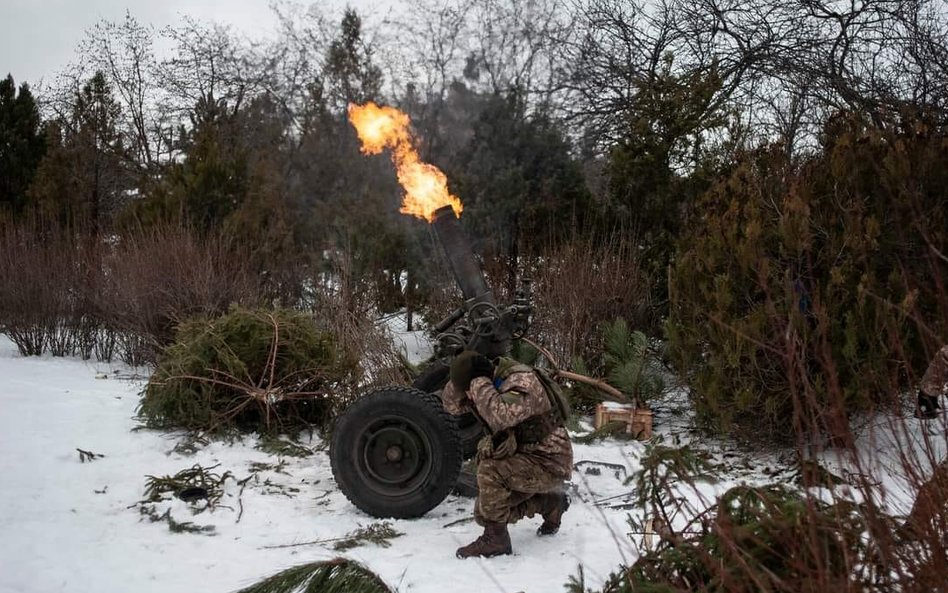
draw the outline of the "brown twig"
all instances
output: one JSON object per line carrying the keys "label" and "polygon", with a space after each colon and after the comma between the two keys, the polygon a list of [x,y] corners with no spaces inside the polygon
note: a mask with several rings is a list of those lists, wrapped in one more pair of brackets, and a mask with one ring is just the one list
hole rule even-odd
{"label": "brown twig", "polygon": [[632,403],[637,407],[639,406],[634,400],[630,402],[629,398],[616,388],[601,380],[590,377],[569,371],[563,370],[557,370],[555,374],[566,379],[586,384],[596,388],[604,393],[609,395],[614,401],[622,403]]}
{"label": "brown twig", "polygon": [[312,545],[316,545],[338,541],[345,539],[343,536],[339,538],[334,538],[319,540],[314,540],[292,544],[286,544],[263,546],[259,549],[280,549]]}
{"label": "brown twig", "polygon": [[553,366],[556,371],[560,371],[562,367],[551,352],[546,348],[533,341],[526,337],[522,337],[521,340],[534,348],[544,356]]}
{"label": "brown twig", "polygon": [[453,526],[465,524],[474,521],[473,517],[466,517],[450,522],[442,526],[442,528],[448,528]]}

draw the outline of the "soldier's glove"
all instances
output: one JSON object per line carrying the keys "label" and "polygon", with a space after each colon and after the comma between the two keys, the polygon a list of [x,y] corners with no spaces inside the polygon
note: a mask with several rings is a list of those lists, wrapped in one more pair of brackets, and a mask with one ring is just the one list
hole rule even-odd
{"label": "soldier's glove", "polygon": [[494,368],[490,361],[484,356],[474,351],[467,350],[458,355],[452,362],[449,371],[451,381],[455,388],[462,393],[466,393],[469,390],[471,381],[477,377],[493,377]]}

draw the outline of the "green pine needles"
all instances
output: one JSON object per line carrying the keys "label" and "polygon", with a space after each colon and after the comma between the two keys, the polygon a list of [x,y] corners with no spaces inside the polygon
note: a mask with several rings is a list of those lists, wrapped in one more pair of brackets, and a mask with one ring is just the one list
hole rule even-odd
{"label": "green pine needles", "polygon": [[341,558],[331,560],[314,562],[285,570],[238,592],[241,593],[394,593],[376,574],[354,561]]}
{"label": "green pine needles", "polygon": [[899,394],[913,387],[933,350],[948,336],[944,282],[948,259],[939,256],[948,238],[948,170],[945,166],[948,131],[911,116],[909,110],[888,123],[845,112],[828,119],[818,152],[798,160],[776,147],[742,153],[727,178],[719,181],[696,202],[689,230],[678,238],[678,252],[669,272],[670,304],[666,327],[669,351],[690,387],[699,422],[711,429],[769,441],[793,441],[800,432],[790,429],[793,418],[843,444],[852,439],[848,417],[855,412],[899,404]]}
{"label": "green pine needles", "polygon": [[614,322],[605,324],[603,328],[604,352],[603,359],[608,382],[630,396],[637,405],[646,404],[663,393],[666,387],[661,366],[649,343],[647,336],[641,331],[630,329],[624,318],[618,318]]}
{"label": "green pine needles", "polygon": [[357,372],[357,362],[345,355],[331,332],[320,329],[311,316],[291,310],[257,310],[234,308],[217,319],[198,318],[181,323],[174,343],[163,352],[158,367],[145,389],[139,411],[148,426],[159,428],[183,428],[208,432],[223,432],[234,429],[267,433],[290,432],[327,423],[353,385]]}
{"label": "green pine needles", "polygon": [[370,543],[386,548],[391,546],[390,540],[404,534],[396,530],[387,522],[378,522],[355,530],[336,542],[333,547],[334,550],[340,551],[344,551]]}
{"label": "green pine needles", "polygon": [[[604,323],[600,328],[601,354],[587,360],[577,356],[572,362],[572,368],[575,373],[589,377],[597,376],[604,377],[607,384],[622,393],[624,401],[629,401],[638,406],[644,406],[666,392],[666,377],[661,360],[661,353],[642,331],[631,329],[625,319],[620,317],[613,321]],[[589,413],[604,396],[595,386],[579,383],[573,385],[569,392],[572,407],[580,412]]]}

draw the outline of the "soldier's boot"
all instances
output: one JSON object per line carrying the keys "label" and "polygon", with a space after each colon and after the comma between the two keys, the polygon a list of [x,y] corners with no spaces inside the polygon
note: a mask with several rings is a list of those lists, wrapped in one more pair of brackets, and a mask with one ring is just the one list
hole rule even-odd
{"label": "soldier's boot", "polygon": [[918,406],[916,414],[918,418],[927,419],[932,419],[937,417],[937,410],[940,408],[937,397],[929,395],[919,389],[918,392]]}
{"label": "soldier's boot", "polygon": [[564,492],[554,492],[541,494],[542,499],[540,502],[540,511],[543,518],[543,522],[536,532],[541,536],[552,535],[558,532],[561,522],[563,514],[567,511],[570,505],[570,497]]}
{"label": "soldier's boot", "polygon": [[456,553],[458,558],[466,558],[476,556],[485,557],[489,557],[501,555],[507,555],[512,553],[511,542],[506,523],[486,522],[484,528],[484,533],[473,542],[458,549]]}

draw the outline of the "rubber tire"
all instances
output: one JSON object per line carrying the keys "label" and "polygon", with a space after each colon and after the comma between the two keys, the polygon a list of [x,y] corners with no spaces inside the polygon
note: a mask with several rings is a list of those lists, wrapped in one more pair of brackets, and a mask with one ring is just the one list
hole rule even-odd
{"label": "rubber tire", "polygon": [[[456,417],[461,441],[462,454],[465,460],[472,458],[476,453],[478,442],[484,434],[484,428],[475,416],[469,413]],[[430,393],[435,393],[441,390],[447,384],[450,367],[439,360],[433,363],[418,376],[413,383],[413,387],[422,391]]]}
{"label": "rubber tire", "polygon": [[[454,418],[444,410],[440,399],[435,395],[411,387],[393,386],[376,390],[357,400],[337,419],[330,446],[330,458],[333,475],[345,497],[362,511],[379,518],[413,518],[422,516],[442,502],[455,485],[462,463],[461,449],[457,424]],[[365,434],[370,428],[379,427],[386,431],[388,422],[411,424],[411,428],[403,428],[400,433],[415,438],[424,457],[423,466],[411,479],[411,483],[387,485],[382,478],[371,475],[379,464],[367,461],[371,451],[367,448],[374,436]]]}

